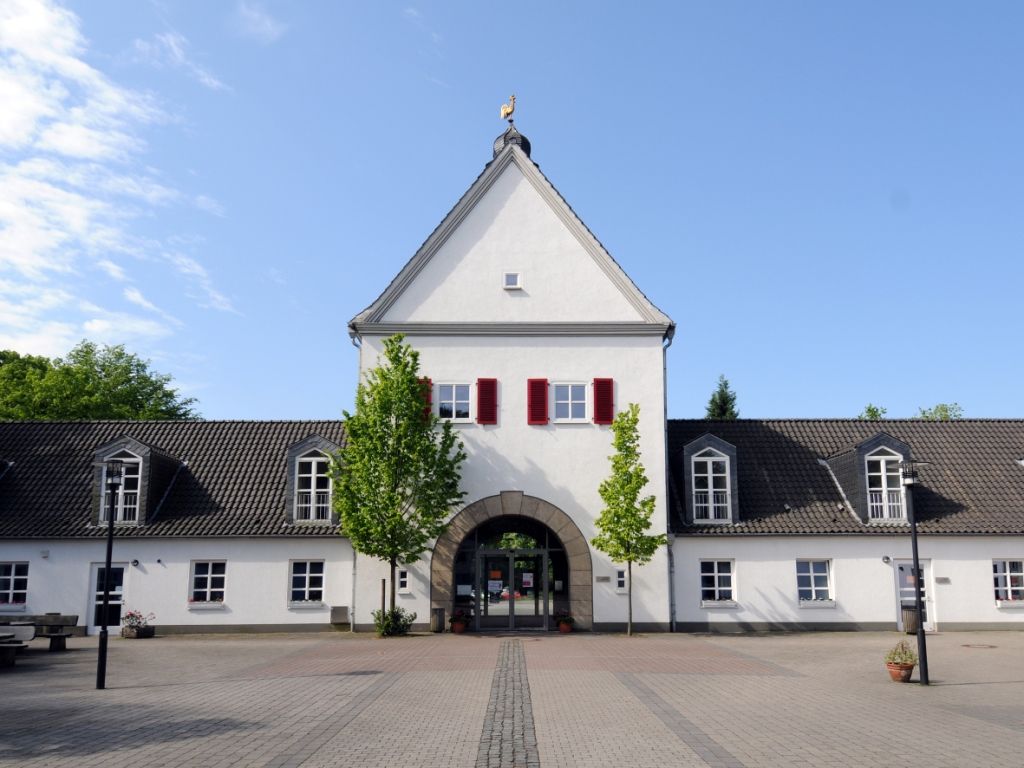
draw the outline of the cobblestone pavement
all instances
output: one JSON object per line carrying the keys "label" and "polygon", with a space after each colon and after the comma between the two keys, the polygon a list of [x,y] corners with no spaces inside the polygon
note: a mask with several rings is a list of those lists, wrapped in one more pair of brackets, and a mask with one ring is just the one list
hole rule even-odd
{"label": "cobblestone pavement", "polygon": [[350,634],[159,637],[141,641],[112,639],[106,691],[95,691],[96,640],[72,637],[67,653],[47,653],[45,640],[36,640],[12,669],[0,669],[0,766],[274,766],[533,767],[538,766],[713,766],[717,768],[824,766],[1020,767],[1024,762],[1024,632],[945,633],[928,637],[932,687],[890,683],[881,656],[900,636],[893,633],[851,633],[748,636],[525,634],[517,636],[425,635],[391,641]]}

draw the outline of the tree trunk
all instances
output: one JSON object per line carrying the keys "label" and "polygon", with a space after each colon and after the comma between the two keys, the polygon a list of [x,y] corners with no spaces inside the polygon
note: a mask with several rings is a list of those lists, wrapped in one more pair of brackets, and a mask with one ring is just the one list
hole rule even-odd
{"label": "tree trunk", "polygon": [[632,561],[627,561],[627,584],[628,606],[627,629],[627,636],[632,636],[632,582],[631,573]]}
{"label": "tree trunk", "polygon": [[395,558],[390,559],[390,594],[389,605],[392,612],[395,610],[396,604],[396,576],[397,562]]}

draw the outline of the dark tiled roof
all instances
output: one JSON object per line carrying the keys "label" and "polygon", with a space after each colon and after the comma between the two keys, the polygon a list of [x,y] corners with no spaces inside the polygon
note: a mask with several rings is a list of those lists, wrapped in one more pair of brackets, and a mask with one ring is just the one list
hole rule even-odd
{"label": "dark tiled roof", "polygon": [[184,536],[309,536],[337,534],[335,525],[287,525],[285,500],[287,447],[309,436],[318,435],[340,446],[343,440],[343,423],[339,421],[105,421],[97,422],[0,422],[0,459],[13,463],[0,478],[0,538],[45,537],[103,537],[106,528],[92,525],[94,472],[92,464],[96,449],[126,434],[150,446],[158,446],[161,453],[188,464],[178,471],[164,499],[160,490],[150,501],[152,510],[159,505],[155,519],[142,526],[118,526],[117,537]]}
{"label": "dark tiled roof", "polygon": [[[671,528],[683,535],[807,534],[892,534],[892,526],[865,525],[842,505],[844,499],[830,473],[819,461],[848,451],[882,431],[910,445],[913,460],[933,462],[920,470],[914,493],[914,507],[921,534],[993,534],[1024,535],[1024,469],[1019,462],[1024,456],[1024,420],[992,420],[935,421],[907,420],[866,421],[854,420],[738,420],[734,421],[672,420],[668,422]],[[736,446],[740,524],[723,526],[687,525],[683,513],[684,445],[708,432]]]}

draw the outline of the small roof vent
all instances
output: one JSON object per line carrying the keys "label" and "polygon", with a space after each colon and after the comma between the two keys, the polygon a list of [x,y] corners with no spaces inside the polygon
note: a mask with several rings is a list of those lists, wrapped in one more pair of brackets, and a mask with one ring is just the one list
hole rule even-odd
{"label": "small roof vent", "polygon": [[505,132],[495,139],[493,147],[493,156],[496,157],[507,145],[512,144],[518,145],[523,152],[529,157],[531,153],[531,145],[529,140],[517,130],[510,118],[509,121],[509,127]]}

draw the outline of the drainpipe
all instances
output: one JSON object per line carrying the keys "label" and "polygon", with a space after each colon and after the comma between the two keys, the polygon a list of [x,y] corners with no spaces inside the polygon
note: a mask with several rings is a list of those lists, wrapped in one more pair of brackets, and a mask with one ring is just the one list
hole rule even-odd
{"label": "drainpipe", "polygon": [[670,616],[670,632],[676,632],[676,604],[674,584],[675,563],[674,562],[674,548],[675,534],[668,534],[667,542],[668,552],[669,586]]}
{"label": "drainpipe", "polygon": [[352,583],[352,593],[350,615],[350,633],[355,633],[355,623],[356,595],[357,592],[356,587],[356,561],[357,555],[353,546]]}

